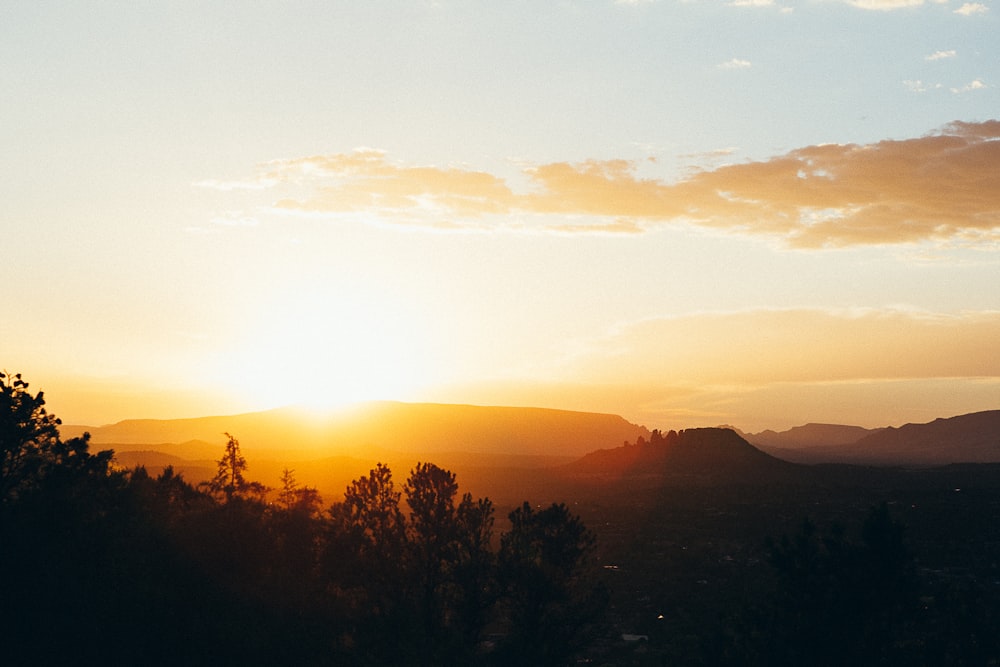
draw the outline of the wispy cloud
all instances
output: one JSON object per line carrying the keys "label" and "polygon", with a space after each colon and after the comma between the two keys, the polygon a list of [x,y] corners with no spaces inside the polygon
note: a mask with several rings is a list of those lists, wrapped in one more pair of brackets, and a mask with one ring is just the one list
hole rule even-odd
{"label": "wispy cloud", "polygon": [[729,6],[738,7],[769,7],[775,5],[774,0],[732,0],[731,2],[727,3]]}
{"label": "wispy cloud", "polygon": [[440,228],[448,219],[476,217],[496,213],[509,213],[513,209],[514,195],[502,179],[487,173],[457,168],[397,165],[389,162],[384,152],[372,149],[358,149],[351,153],[309,157],[274,161],[265,165],[265,180],[309,185],[311,189],[306,198],[285,198],[274,204],[277,209],[305,213],[329,213],[370,212],[407,222],[423,222],[430,226]]}
{"label": "wispy cloud", "polygon": [[737,58],[733,58],[716,66],[720,69],[746,69],[751,67],[752,63],[748,60]]}
{"label": "wispy cloud", "polygon": [[930,61],[934,61],[946,59],[955,58],[957,54],[955,49],[949,50],[939,50],[925,57],[925,60]]}
{"label": "wispy cloud", "polygon": [[625,160],[597,160],[520,166],[529,187],[518,192],[501,176],[464,167],[415,166],[391,162],[384,152],[367,149],[346,153],[274,161],[262,166],[260,182],[294,185],[295,196],[284,196],[272,205],[280,211],[318,215],[365,214],[365,218],[438,229],[480,227],[560,232],[635,232],[678,222],[735,233],[772,236],[793,247],[810,248],[937,241],[994,246],[1000,237],[1000,119],[978,123],[955,122],[928,136],[866,144],[809,145],[763,161],[735,163],[695,172],[676,183],[637,176],[638,163]]}
{"label": "wispy cloud", "polygon": [[848,4],[862,9],[880,11],[888,11],[923,5],[924,0],[848,0]]}
{"label": "wispy cloud", "polygon": [[918,79],[919,80],[907,80],[903,81],[903,84],[909,91],[917,93],[923,93],[930,90],[943,88],[940,83],[930,84]]}
{"label": "wispy cloud", "polygon": [[989,9],[987,6],[980,3],[969,3],[967,2],[953,12],[965,16],[988,13]]}
{"label": "wispy cloud", "polygon": [[988,86],[979,79],[976,79],[961,87],[951,88],[951,92],[958,94],[970,92],[984,89]]}
{"label": "wispy cloud", "polygon": [[733,146],[715,149],[710,151],[698,153],[689,153],[681,155],[681,157],[688,158],[717,159],[716,158],[731,156],[740,150]]}

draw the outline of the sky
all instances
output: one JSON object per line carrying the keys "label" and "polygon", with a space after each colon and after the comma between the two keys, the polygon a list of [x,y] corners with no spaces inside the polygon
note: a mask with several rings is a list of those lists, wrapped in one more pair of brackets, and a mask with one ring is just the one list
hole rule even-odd
{"label": "sky", "polygon": [[885,427],[1000,407],[1000,5],[956,0],[820,0],[476,2],[58,2],[14,0],[0,4],[0,369],[21,374],[65,423],[101,425],[129,418],[167,418],[239,413],[290,404],[329,406],[370,399],[532,406],[614,413],[653,429],[731,424],[749,432],[819,422]]}

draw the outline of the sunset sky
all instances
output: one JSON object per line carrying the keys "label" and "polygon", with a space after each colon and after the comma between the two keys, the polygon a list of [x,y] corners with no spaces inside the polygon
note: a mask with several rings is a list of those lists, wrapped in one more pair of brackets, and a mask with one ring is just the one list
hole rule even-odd
{"label": "sunset sky", "polygon": [[956,0],[822,0],[475,2],[32,2],[0,4],[0,248],[0,369],[22,374],[66,423],[102,424],[129,418],[227,414],[297,403],[327,405],[369,399],[536,406],[615,413],[654,429],[729,424],[751,431],[817,422],[896,426],[1000,406],[1000,5]]}

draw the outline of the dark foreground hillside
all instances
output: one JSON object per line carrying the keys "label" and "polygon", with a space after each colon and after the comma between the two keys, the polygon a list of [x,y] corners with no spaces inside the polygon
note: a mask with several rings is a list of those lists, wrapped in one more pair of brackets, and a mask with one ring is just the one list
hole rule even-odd
{"label": "dark foreground hillside", "polygon": [[808,483],[671,485],[642,494],[619,485],[574,506],[598,535],[598,554],[612,598],[611,620],[624,633],[646,636],[624,664],[673,665],[732,664],[955,664],[994,664],[1000,655],[996,632],[1000,618],[1000,466],[973,466],[914,472],[895,470],[856,475],[854,470],[830,468],[811,475]]}
{"label": "dark foreground hillside", "polygon": [[913,469],[840,465],[797,466],[764,454],[728,429],[689,429],[679,433],[653,434],[652,441],[599,451],[552,472],[550,492],[562,494],[597,535],[596,559],[611,597],[607,622],[616,631],[601,657],[609,664],[659,665],[942,664],[996,664],[1000,651],[996,628],[1000,622],[1000,465],[961,465]]}

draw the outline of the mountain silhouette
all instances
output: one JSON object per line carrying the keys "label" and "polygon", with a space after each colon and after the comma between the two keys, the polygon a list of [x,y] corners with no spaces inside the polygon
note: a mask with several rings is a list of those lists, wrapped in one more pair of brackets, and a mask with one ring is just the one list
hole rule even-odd
{"label": "mountain silhouette", "polygon": [[630,423],[618,415],[535,408],[389,402],[371,402],[321,414],[293,407],[237,415],[167,420],[128,420],[105,426],[62,426],[62,437],[73,437],[89,431],[95,446],[123,451],[152,449],[189,458],[218,458],[227,431],[239,439],[247,455],[310,458],[339,454],[359,455],[376,449],[424,455],[446,452],[463,452],[475,454],[535,455],[577,457],[614,442],[633,441],[650,435],[647,428]]}
{"label": "mountain silhouette", "polygon": [[690,481],[712,481],[729,480],[748,483],[764,483],[794,475],[801,467],[772,456],[756,448],[730,428],[693,428],[676,432],[672,431],[660,438],[615,448],[595,451],[572,463],[561,467],[560,471],[566,475],[604,479],[671,478]]}
{"label": "mountain silhouette", "polygon": [[847,463],[869,465],[944,465],[958,463],[1000,463],[1000,409],[937,419],[931,422],[870,430],[852,426],[810,424],[779,433],[769,431],[745,436],[749,441],[778,458],[801,463]]}
{"label": "mountain silhouette", "polygon": [[[807,464],[839,463],[866,466],[931,466],[958,463],[1000,462],[1000,409],[882,430],[815,422],[781,432],[768,431],[744,436],[731,428],[693,428],[661,435],[615,415],[534,408],[374,402],[322,414],[293,407],[238,415],[169,420],[129,420],[101,427],[61,426],[63,438],[91,432],[94,447],[115,449],[119,466],[145,465],[154,473],[169,465],[195,483],[209,477],[224,445],[226,431],[237,437],[251,462],[253,477],[270,486],[278,486],[283,468],[293,468],[302,483],[319,487],[329,498],[337,497],[350,481],[366,473],[377,461],[388,462],[401,477],[416,461],[431,460],[460,474],[465,486],[496,497],[539,496],[578,484],[592,485],[618,481],[650,487],[663,484],[754,484],[813,479],[816,474],[831,475],[831,470],[809,472]],[[611,443],[637,443],[611,448]]]}
{"label": "mountain silhouette", "polygon": [[801,426],[797,426],[785,431],[778,432],[767,430],[753,434],[741,434],[750,443],[763,449],[772,448],[788,448],[795,449],[852,444],[880,429],[868,429],[858,426],[817,423],[810,423]]}
{"label": "mountain silhouette", "polygon": [[940,418],[926,424],[907,424],[898,428],[890,427],[871,434],[854,443],[843,448],[841,455],[852,461],[868,463],[892,463],[916,465],[941,465],[955,463],[985,463],[1000,462],[1000,410],[992,410],[945,418]]}

